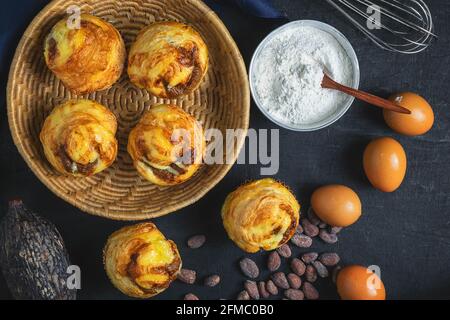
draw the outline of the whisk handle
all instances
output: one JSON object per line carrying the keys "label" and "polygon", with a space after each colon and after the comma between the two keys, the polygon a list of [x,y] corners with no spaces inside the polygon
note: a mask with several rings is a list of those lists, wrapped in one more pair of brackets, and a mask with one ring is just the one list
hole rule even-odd
{"label": "whisk handle", "polygon": [[366,92],[362,91],[352,88],[348,87],[336,82],[327,75],[325,73],[322,83],[322,87],[325,88],[337,90],[352,96],[358,99],[378,107],[405,114],[411,114],[411,111],[392,102],[386,99],[384,99]]}

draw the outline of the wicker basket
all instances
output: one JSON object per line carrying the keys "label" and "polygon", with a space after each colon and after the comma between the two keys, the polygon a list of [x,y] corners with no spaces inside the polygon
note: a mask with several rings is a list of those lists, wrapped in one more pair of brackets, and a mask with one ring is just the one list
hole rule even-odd
{"label": "wicker basket", "polygon": [[[101,0],[76,1],[56,0],[45,7],[35,18],[25,32],[16,51],[9,75],[7,90],[8,115],[10,127],[15,144],[31,169],[45,185],[57,195],[83,211],[108,218],[123,220],[136,220],[157,217],[182,208],[200,199],[224,177],[232,165],[228,164],[206,165],[188,182],[172,187],[158,187],[139,177],[126,150],[126,145],[129,131],[136,124],[143,112],[156,103],[175,103],[197,118],[205,128],[232,129],[248,129],[250,99],[246,69],[238,48],[225,27],[216,15],[201,0]],[[128,48],[140,30],[151,22],[165,20],[175,20],[191,24],[203,35],[210,52],[210,68],[201,87],[192,94],[176,100],[159,99],[132,85],[125,73],[111,89],[79,97],[92,99],[109,107],[117,116],[119,127],[117,135],[120,150],[116,162],[108,169],[93,177],[78,179],[61,176],[51,167],[45,158],[38,136],[45,118],[56,105],[74,97],[47,68],[43,56],[43,41],[53,25],[66,14],[66,9],[72,5],[79,5],[82,12],[91,13],[112,23],[121,33]],[[235,145],[235,159],[246,137],[240,137]]]}

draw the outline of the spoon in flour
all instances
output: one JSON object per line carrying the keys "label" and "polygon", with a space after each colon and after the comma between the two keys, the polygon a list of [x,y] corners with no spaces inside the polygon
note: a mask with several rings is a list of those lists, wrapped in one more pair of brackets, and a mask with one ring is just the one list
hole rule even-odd
{"label": "spoon in flour", "polygon": [[321,84],[322,88],[333,89],[345,93],[363,101],[378,107],[390,110],[396,112],[406,114],[411,114],[411,111],[394,103],[390,101],[368,93],[349,87],[343,85],[335,81],[327,74],[326,69],[324,69],[324,76]]}

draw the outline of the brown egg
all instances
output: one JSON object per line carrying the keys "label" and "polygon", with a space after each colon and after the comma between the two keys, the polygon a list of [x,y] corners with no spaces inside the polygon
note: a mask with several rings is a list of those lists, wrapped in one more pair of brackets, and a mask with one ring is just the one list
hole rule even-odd
{"label": "brown egg", "polygon": [[373,186],[378,189],[385,192],[393,192],[400,186],[406,174],[407,162],[405,151],[399,142],[389,137],[382,137],[374,140],[366,147],[363,158],[363,164],[366,175]]}
{"label": "brown egg", "polygon": [[410,110],[411,114],[403,114],[384,109],[383,113],[385,121],[390,128],[399,133],[410,136],[422,135],[429,131],[432,127],[434,122],[434,113],[429,103],[424,98],[414,93],[406,92],[392,95],[389,99],[397,104]]}
{"label": "brown egg", "polygon": [[366,267],[355,265],[344,267],[338,274],[336,280],[338,295],[344,300],[386,300],[386,293],[384,285],[380,278],[372,271]]}
{"label": "brown egg", "polygon": [[355,223],[361,215],[361,202],[357,194],[351,189],[343,185],[328,185],[316,189],[312,195],[311,200],[311,204],[314,211],[321,220],[332,226],[345,227]]}

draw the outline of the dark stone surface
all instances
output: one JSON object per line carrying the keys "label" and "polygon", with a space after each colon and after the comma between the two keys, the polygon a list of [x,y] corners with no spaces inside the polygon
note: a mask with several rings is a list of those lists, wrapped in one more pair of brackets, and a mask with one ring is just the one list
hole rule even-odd
{"label": "dark stone surface", "polygon": [[[346,35],[354,46],[360,60],[362,80],[361,88],[385,96],[392,92],[408,90],[417,92],[427,98],[434,108],[436,120],[433,130],[423,137],[410,138],[397,135],[384,124],[380,110],[357,102],[342,119],[329,128],[314,133],[297,133],[280,129],[280,146],[281,166],[277,178],[290,186],[306,209],[312,191],[318,186],[329,183],[343,183],[355,189],[363,201],[364,214],[357,223],[339,234],[339,243],[328,246],[315,239],[314,252],[338,251],[344,264],[379,265],[388,295],[392,299],[425,298],[450,298],[450,233],[450,141],[448,99],[450,79],[448,69],[450,62],[450,4],[445,0],[428,1],[434,16],[437,34],[441,37],[424,53],[412,56],[394,54],[378,49],[358,32],[324,1],[301,0],[277,1],[278,5],[286,10],[291,19],[314,19],[330,23]],[[127,298],[110,285],[102,265],[102,249],[107,236],[117,229],[131,223],[110,221],[83,213],[52,194],[30,171],[18,153],[11,139],[6,117],[5,97],[6,79],[13,52],[24,29],[46,2],[41,0],[16,0],[3,4],[0,16],[0,47],[1,51],[0,80],[2,91],[0,103],[0,204],[4,207],[8,199],[19,196],[30,207],[56,224],[65,240],[73,262],[82,268],[82,288],[77,295],[81,299],[120,299]],[[193,291],[201,299],[234,298],[242,290],[244,279],[239,270],[238,260],[246,255],[228,240],[221,223],[220,208],[226,195],[246,180],[259,178],[259,165],[239,165],[234,167],[222,182],[199,202],[174,214],[159,218],[154,221],[165,234],[179,245],[185,267],[198,271],[199,284],[190,286],[177,282],[155,299],[178,299]],[[364,147],[372,138],[385,135],[394,137],[402,143],[407,153],[409,164],[406,178],[401,188],[393,194],[384,194],[373,189],[363,174],[361,160]],[[219,14],[231,32],[248,64],[255,47],[268,33],[282,23],[258,19],[243,14],[232,7],[220,7]],[[252,105],[251,128],[277,128]],[[207,234],[207,242],[201,249],[193,250],[187,248],[186,241],[193,234]],[[330,280],[319,280],[317,285],[323,298],[337,298],[336,292]],[[204,287],[201,280],[211,274],[220,274],[222,282],[212,289]],[[4,282],[0,276],[0,298],[10,298]],[[265,264],[267,253],[251,255],[255,261]],[[297,256],[306,250],[294,250],[293,255]],[[268,277],[268,271],[263,271],[261,278]]]}

